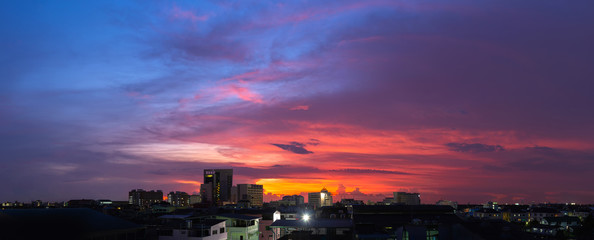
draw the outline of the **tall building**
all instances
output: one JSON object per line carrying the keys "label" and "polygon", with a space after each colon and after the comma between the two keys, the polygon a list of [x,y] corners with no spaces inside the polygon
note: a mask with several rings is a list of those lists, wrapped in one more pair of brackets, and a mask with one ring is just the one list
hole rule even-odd
{"label": "tall building", "polygon": [[331,206],[333,205],[332,196],[330,192],[324,187],[321,191],[322,192],[318,192],[308,193],[308,203],[309,205],[314,207],[315,208],[326,206]]}
{"label": "tall building", "polygon": [[233,204],[238,203],[238,190],[237,186],[232,186],[231,189],[231,196],[229,202],[231,202]]}
{"label": "tall building", "polygon": [[420,205],[420,194],[418,193],[397,192],[394,192],[394,202],[396,203],[408,205]]}
{"label": "tall building", "polygon": [[308,193],[308,205],[314,208],[314,209],[320,207],[321,205],[320,197],[320,193],[318,192],[314,192],[312,193]]}
{"label": "tall building", "polygon": [[[233,170],[231,169],[204,169],[204,183],[205,187],[210,189],[204,189],[206,194],[210,195],[202,198],[211,201],[208,201],[210,204],[223,205],[224,202],[229,202],[231,199],[232,188]],[[201,190],[202,192],[202,185]]]}
{"label": "tall building", "polygon": [[237,184],[237,188],[238,192],[237,191],[238,201],[245,200],[249,201],[251,206],[260,206],[260,208],[263,204],[263,185],[249,184]]}
{"label": "tall building", "polygon": [[185,207],[190,206],[190,195],[185,192],[175,191],[177,192],[170,192],[168,195],[168,197],[167,201],[173,206],[181,207]]}
{"label": "tall building", "polygon": [[148,207],[153,204],[159,203],[163,201],[163,193],[161,190],[153,191],[155,190],[147,191],[146,191],[142,189],[134,189],[129,192],[129,204],[142,207]]}
{"label": "tall building", "polygon": [[200,195],[202,200],[201,203],[212,204],[213,202],[213,189],[212,187],[213,183],[209,183],[207,184],[201,184],[200,187]]}
{"label": "tall building", "polygon": [[283,196],[282,200],[285,201],[290,201],[295,203],[295,205],[299,206],[304,204],[304,197],[300,195],[292,195],[290,196]]}
{"label": "tall building", "polygon": [[321,191],[320,193],[321,197],[321,206],[332,206],[333,204],[332,194],[324,187]]}

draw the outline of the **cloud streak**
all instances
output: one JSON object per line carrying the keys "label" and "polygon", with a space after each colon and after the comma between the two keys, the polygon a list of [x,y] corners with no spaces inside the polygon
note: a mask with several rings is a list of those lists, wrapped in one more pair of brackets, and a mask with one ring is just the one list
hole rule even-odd
{"label": "cloud streak", "polygon": [[289,144],[270,144],[276,146],[284,150],[292,152],[298,154],[313,154],[313,152],[306,149],[305,148],[306,145],[302,143],[296,142],[292,142]]}
{"label": "cloud streak", "polygon": [[487,152],[494,152],[503,151],[505,150],[502,146],[498,145],[490,145],[478,143],[448,143],[444,145],[451,151],[460,152],[478,153]]}

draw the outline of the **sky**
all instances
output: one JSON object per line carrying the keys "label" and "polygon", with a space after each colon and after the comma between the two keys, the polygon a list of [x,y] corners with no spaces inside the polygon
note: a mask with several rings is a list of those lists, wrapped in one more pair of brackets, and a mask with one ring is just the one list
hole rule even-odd
{"label": "sky", "polygon": [[397,191],[420,192],[423,204],[443,199],[464,203],[505,202],[563,202],[594,203],[594,66],[594,1],[476,1],[472,0],[432,1],[419,0],[367,1],[2,1],[0,16],[0,201],[65,201],[79,198],[126,200],[131,189],[198,192],[204,168],[233,168],[235,183],[263,183],[267,201],[280,196],[318,191],[325,187],[338,198],[347,197],[377,201]]}

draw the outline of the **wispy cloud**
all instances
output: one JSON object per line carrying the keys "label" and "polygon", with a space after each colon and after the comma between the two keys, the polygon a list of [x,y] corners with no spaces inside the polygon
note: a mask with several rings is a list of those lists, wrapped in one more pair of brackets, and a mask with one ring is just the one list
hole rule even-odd
{"label": "wispy cloud", "polygon": [[193,11],[189,10],[183,10],[179,7],[175,5],[171,11],[172,18],[173,17],[177,19],[181,19],[190,20],[194,22],[201,21],[206,21],[211,17],[207,14],[201,15],[196,15]]}
{"label": "wispy cloud", "polygon": [[444,144],[449,148],[450,151],[463,152],[477,153],[486,152],[492,152],[503,151],[505,150],[502,146],[498,145],[490,145],[478,143],[446,143],[448,144]]}

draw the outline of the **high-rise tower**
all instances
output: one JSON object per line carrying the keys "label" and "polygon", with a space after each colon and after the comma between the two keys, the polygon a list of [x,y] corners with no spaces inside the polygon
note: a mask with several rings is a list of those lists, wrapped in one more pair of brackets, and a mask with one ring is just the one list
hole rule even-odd
{"label": "high-rise tower", "polygon": [[204,201],[212,204],[221,205],[225,202],[230,201],[231,195],[231,191],[233,175],[233,169],[204,169],[204,183],[203,181],[204,188],[200,191],[204,191],[203,196]]}

